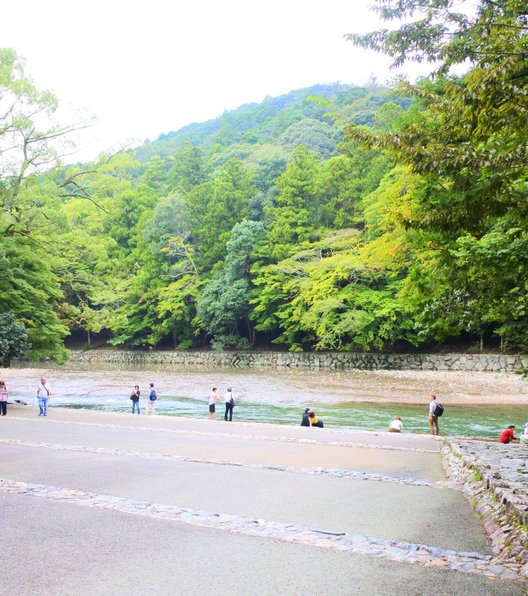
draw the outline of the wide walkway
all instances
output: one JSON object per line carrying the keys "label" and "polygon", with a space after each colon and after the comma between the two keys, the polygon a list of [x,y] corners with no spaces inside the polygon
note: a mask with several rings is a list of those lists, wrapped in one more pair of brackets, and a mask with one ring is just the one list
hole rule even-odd
{"label": "wide walkway", "polygon": [[461,492],[448,482],[442,468],[438,442],[433,437],[266,425],[51,409],[47,418],[38,418],[33,408],[12,408],[0,422],[0,551],[4,561],[0,594],[385,594],[399,591],[409,594],[523,594],[523,586],[511,583],[512,571],[491,559],[490,547],[480,522]]}

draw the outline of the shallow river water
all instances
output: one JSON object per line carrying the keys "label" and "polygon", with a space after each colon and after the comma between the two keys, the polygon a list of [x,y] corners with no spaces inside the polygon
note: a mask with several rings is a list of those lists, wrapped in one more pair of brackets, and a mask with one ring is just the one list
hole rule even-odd
{"label": "shallow river water", "polygon": [[[446,434],[495,437],[505,425],[514,424],[520,431],[528,419],[528,382],[518,375],[499,373],[476,373],[409,371],[335,371],[215,368],[136,368],[127,370],[99,365],[88,368],[71,366],[47,369],[33,368],[0,369],[0,374],[7,384],[12,399],[24,399],[36,408],[36,385],[40,376],[48,377],[53,394],[50,406],[55,406],[129,412],[131,403],[129,399],[130,389],[134,384],[140,385],[142,392],[140,405],[144,406],[149,382],[154,382],[158,392],[156,412],[176,416],[207,417],[207,398],[212,385],[218,385],[221,397],[228,386],[232,387],[236,402],[234,419],[285,424],[299,424],[301,411],[309,405],[323,418],[326,427],[341,426],[363,429],[385,429],[394,415],[401,415],[405,431],[428,432],[428,395],[434,391],[445,406],[445,414],[440,420],[441,431]],[[217,418],[223,418],[223,402],[217,402]]]}

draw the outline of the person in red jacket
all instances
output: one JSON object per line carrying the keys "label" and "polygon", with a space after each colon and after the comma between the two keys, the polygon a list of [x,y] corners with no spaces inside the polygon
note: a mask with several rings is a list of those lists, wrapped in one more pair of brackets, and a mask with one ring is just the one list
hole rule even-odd
{"label": "person in red jacket", "polygon": [[515,425],[511,425],[504,429],[501,433],[499,439],[501,443],[507,444],[518,438],[514,436]]}

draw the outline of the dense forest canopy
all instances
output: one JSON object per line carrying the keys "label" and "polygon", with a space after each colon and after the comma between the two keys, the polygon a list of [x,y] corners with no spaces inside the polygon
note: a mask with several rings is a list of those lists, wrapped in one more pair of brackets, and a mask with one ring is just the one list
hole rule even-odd
{"label": "dense forest canopy", "polygon": [[215,120],[189,126],[129,151],[99,157],[94,163],[65,165],[60,162],[69,130],[55,123],[56,97],[36,89],[14,50],[0,50],[0,316],[4,322],[0,342],[0,354],[4,362],[30,348],[31,357],[65,358],[64,339],[69,336],[89,345],[94,336],[115,346],[192,348],[210,345],[215,349],[277,346],[293,350],[374,350],[433,346],[457,339],[522,350],[528,346],[528,160],[528,18],[524,3],[517,0],[478,1],[464,14],[452,0],[379,0],[374,4],[382,17],[397,28],[348,37],[354,43],[389,54],[397,65],[407,60],[432,61],[436,72],[414,85],[380,86],[318,85],[227,112]]}

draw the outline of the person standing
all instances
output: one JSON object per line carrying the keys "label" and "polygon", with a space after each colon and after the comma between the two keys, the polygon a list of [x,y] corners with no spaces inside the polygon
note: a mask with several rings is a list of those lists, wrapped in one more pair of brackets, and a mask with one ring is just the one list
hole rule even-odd
{"label": "person standing", "polygon": [[46,378],[42,377],[38,385],[37,390],[37,395],[39,407],[39,416],[47,416],[48,402],[51,397],[51,389],[47,382]]}
{"label": "person standing", "polygon": [[139,402],[140,394],[140,390],[138,385],[135,385],[132,391],[130,398],[132,401],[132,414],[134,414],[135,410],[136,408],[138,416],[140,413]]}
{"label": "person standing", "polygon": [[225,408],[224,421],[232,421],[233,410],[235,403],[231,388],[228,388],[226,392],[224,397],[225,401]]}
{"label": "person standing", "polygon": [[0,415],[5,416],[7,413],[7,397],[8,393],[5,382],[2,380],[0,380]]}
{"label": "person standing", "polygon": [[215,385],[211,390],[208,403],[209,411],[209,419],[211,420],[215,420],[215,403],[219,398],[217,391],[217,387]]}
{"label": "person standing", "polygon": [[436,399],[436,395],[432,394],[430,397],[429,414],[429,424],[432,435],[439,435],[438,417],[435,412],[438,405]]}
{"label": "person standing", "polygon": [[155,402],[157,398],[157,393],[153,383],[150,383],[149,388],[149,394],[147,402],[147,415],[154,415],[155,413]]}

